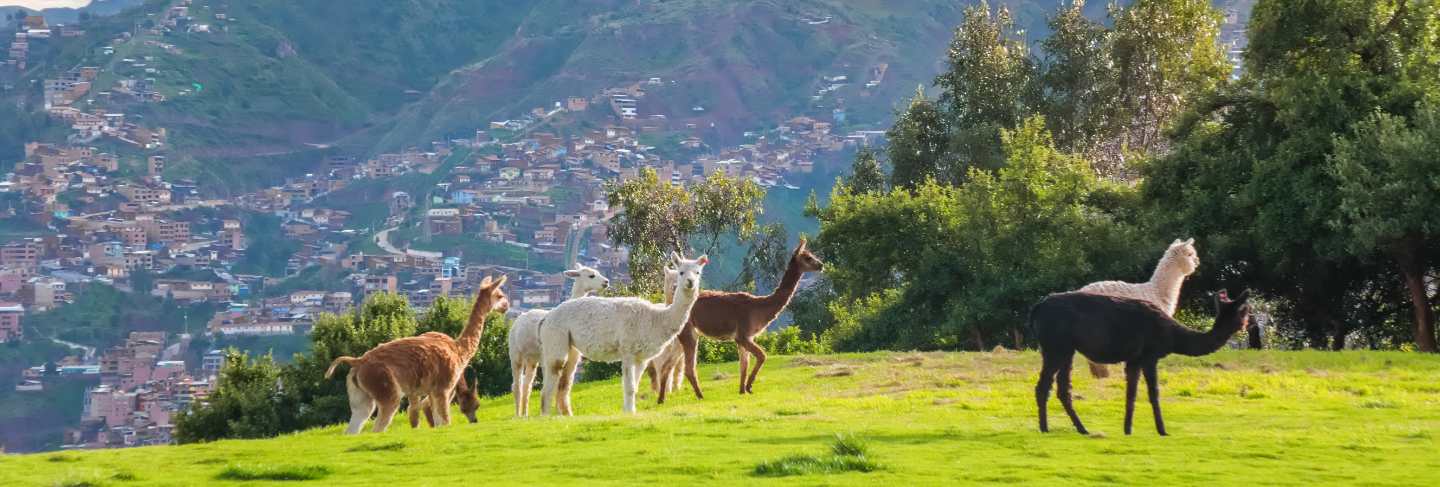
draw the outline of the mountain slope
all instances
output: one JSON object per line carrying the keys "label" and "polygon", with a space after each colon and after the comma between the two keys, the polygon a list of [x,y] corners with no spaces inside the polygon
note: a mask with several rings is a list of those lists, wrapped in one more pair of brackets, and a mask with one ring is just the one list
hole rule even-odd
{"label": "mountain slope", "polygon": [[[620,388],[616,381],[582,384],[575,391],[576,418],[512,419],[509,396],[483,401],[479,424],[459,423],[440,430],[412,430],[400,423],[384,434],[340,435],[340,425],[275,439],[119,450],[0,456],[0,485],[104,484],[195,485],[266,474],[316,479],[312,485],[446,485],[459,482],[507,485],[627,485],[673,482],[725,485],[771,483],[814,485],[940,485],[992,483],[1183,485],[1301,485],[1328,484],[1417,485],[1437,470],[1435,425],[1440,423],[1440,391],[1432,384],[1440,363],[1435,357],[1399,352],[1225,352],[1202,358],[1169,358],[1162,366],[1164,405],[1171,437],[1156,437],[1142,400],[1133,437],[1121,435],[1123,381],[1097,381],[1076,372],[1077,409],[1097,436],[1075,435],[1055,401],[1051,401],[1052,434],[1037,434],[1032,385],[1040,357],[1035,353],[892,353],[807,357],[777,357],[766,365],[753,396],[739,397],[732,391],[734,363],[704,368],[701,377],[710,394],[701,402],[684,391],[664,407],[643,400],[638,416],[619,416]],[[798,455],[828,459],[835,434],[853,435],[869,446],[865,456],[879,470],[770,478],[755,475],[757,465]]]}

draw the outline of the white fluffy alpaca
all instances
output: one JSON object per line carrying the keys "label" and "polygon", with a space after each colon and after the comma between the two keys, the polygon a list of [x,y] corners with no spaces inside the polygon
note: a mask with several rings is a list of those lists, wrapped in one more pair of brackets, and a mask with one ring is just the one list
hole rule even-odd
{"label": "white fluffy alpaca", "polygon": [[[668,393],[673,392],[683,378],[684,349],[678,339],[670,342],[660,354],[652,359],[646,368],[646,372],[650,378],[652,391],[659,393],[662,388]],[[678,279],[678,271],[667,267],[662,287],[666,304],[672,303],[674,298],[674,285]]]}
{"label": "white fluffy alpaca", "polygon": [[[1119,281],[1102,281],[1088,284],[1077,291],[1082,292],[1143,300],[1154,304],[1167,314],[1173,316],[1177,306],[1184,279],[1195,271],[1200,264],[1198,254],[1194,246],[1194,238],[1183,241],[1177,239],[1169,246],[1157,265],[1149,281],[1141,283],[1131,283]],[[1091,374],[1097,377],[1108,377],[1108,371],[1104,365],[1090,362]]]}
{"label": "white fluffy alpaca", "polygon": [[547,315],[540,329],[542,356],[541,363],[545,376],[542,394],[542,413],[574,415],[569,396],[574,372],[582,356],[598,362],[622,362],[623,410],[630,414],[636,411],[635,396],[640,376],[648,361],[662,352],[684,327],[700,290],[701,273],[709,258],[702,256],[695,260],[686,260],[672,253],[671,258],[678,273],[674,302],[665,306],[637,297],[585,297],[561,303]]}
{"label": "white fluffy alpaca", "polygon": [[[549,310],[530,310],[517,317],[510,330],[508,337],[509,355],[512,367],[512,393],[515,403],[515,414],[522,417],[527,416],[530,397],[541,355],[539,336],[540,325]],[[571,291],[570,300],[583,297],[592,292],[598,292],[608,287],[610,281],[597,270],[586,266],[577,264],[575,269],[564,271],[564,276],[574,281]]]}

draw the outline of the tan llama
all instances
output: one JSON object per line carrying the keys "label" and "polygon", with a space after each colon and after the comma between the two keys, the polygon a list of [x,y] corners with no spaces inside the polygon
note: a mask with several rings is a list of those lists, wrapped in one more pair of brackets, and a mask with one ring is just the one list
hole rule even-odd
{"label": "tan llama", "polygon": [[506,312],[510,306],[502,287],[507,277],[494,280],[488,276],[483,280],[467,324],[458,339],[439,332],[428,332],[419,336],[398,339],[379,345],[358,358],[341,356],[335,359],[325,374],[326,378],[331,377],[338,366],[343,363],[351,366],[346,382],[352,416],[345,434],[357,434],[367,419],[379,408],[372,431],[382,432],[387,429],[403,398],[428,396],[426,403],[438,426],[449,425],[449,405],[458,381],[463,380],[463,370],[476,353],[484,326],[485,317],[492,311]]}

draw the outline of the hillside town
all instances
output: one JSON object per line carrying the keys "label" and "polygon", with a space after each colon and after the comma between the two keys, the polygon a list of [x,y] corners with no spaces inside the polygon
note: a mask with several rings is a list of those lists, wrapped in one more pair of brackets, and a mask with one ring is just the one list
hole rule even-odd
{"label": "hillside town", "polygon": [[[637,177],[644,168],[654,169],[661,180],[684,186],[717,172],[783,191],[799,189],[785,179],[814,171],[817,157],[877,143],[883,131],[838,132],[846,113],[836,108],[828,121],[802,116],[746,135],[747,144],[713,148],[701,138],[704,106],[677,122],[647,106],[646,91],[666,84],[653,77],[591,93],[567,97],[514,118],[493,121],[466,137],[421,142],[396,153],[350,154],[329,150],[311,172],[256,191],[230,195],[177,176],[168,162],[185,154],[170,147],[166,128],[150,126],[126,110],[139,104],[168,103],[143,56],[103,67],[80,66],[43,81],[45,115],[69,129],[61,139],[27,142],[22,161],[4,161],[0,215],[8,227],[0,242],[0,342],[56,339],[48,336],[25,336],[27,317],[66,307],[93,285],[149,295],[178,306],[206,303],[216,310],[205,327],[184,333],[132,332],[118,346],[76,354],[58,363],[35,364],[14,387],[18,393],[42,393],[50,376],[87,383],[82,423],[66,433],[65,448],[100,448],[170,443],[171,418],[213,385],[223,356],[220,350],[188,350],[194,336],[225,337],[304,335],[322,313],[344,313],[378,292],[397,293],[422,310],[440,297],[463,298],[474,293],[483,275],[510,275],[512,313],[552,306],[563,300],[565,279],[555,272],[578,261],[624,279],[627,254],[607,239],[605,221],[617,212],[606,203],[606,184]],[[46,40],[49,27],[36,15],[11,45],[7,67],[23,71],[28,46]],[[181,5],[167,11],[146,36],[162,38],[170,29],[210,29]],[[281,265],[263,271],[252,266],[257,249],[279,243],[294,249]],[[129,32],[112,43],[118,49],[137,41],[160,57],[175,47],[153,39],[132,39]],[[849,81],[844,75],[823,78],[818,97]],[[306,275],[341,276],[321,283]]]}

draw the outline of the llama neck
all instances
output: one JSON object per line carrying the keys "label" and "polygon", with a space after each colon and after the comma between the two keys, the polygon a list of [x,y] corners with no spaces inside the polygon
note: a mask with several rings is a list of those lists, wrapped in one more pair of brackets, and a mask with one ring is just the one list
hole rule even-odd
{"label": "llama neck", "polygon": [[572,285],[572,289],[570,295],[570,299],[574,299],[586,296],[590,292],[585,289],[577,282]]}
{"label": "llama neck", "polygon": [[479,298],[473,308],[465,328],[456,340],[461,357],[468,362],[474,355],[478,348],[485,324],[485,319],[491,309],[490,303],[483,298]]}
{"label": "llama neck", "polygon": [[667,306],[662,313],[660,325],[668,332],[673,331],[677,333],[688,323],[690,313],[700,293],[700,288],[692,290],[679,290],[674,294],[673,299]]}
{"label": "llama neck", "polygon": [[1185,328],[1177,323],[1173,325],[1176,329],[1174,353],[1189,356],[1203,356],[1217,351],[1227,343],[1236,330],[1218,323],[1209,331],[1202,333]]}
{"label": "llama neck", "polygon": [[798,259],[792,258],[780,282],[775,290],[763,300],[768,306],[772,307],[775,315],[787,305],[797,290],[799,281],[803,274],[800,268]]}
{"label": "llama neck", "polygon": [[1178,300],[1186,274],[1180,269],[1179,262],[1167,255],[1158,263],[1149,283],[1154,285],[1159,298],[1168,313],[1173,315],[1174,307]]}

